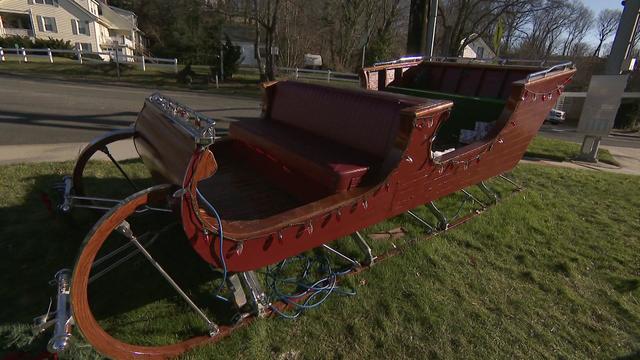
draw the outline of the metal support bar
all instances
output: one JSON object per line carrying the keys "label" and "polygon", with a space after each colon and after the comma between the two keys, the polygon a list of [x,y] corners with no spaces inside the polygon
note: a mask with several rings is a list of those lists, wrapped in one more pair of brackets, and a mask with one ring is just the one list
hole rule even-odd
{"label": "metal support bar", "polygon": [[509,183],[515,187],[519,190],[523,189],[523,187],[514,181],[510,179],[503,174],[499,175],[498,177],[501,179]]}
{"label": "metal support bar", "polygon": [[470,193],[465,189],[460,190],[468,197],[472,200],[474,201],[484,208],[485,208],[488,206],[485,204]]}
{"label": "metal support bar", "polygon": [[499,198],[498,194],[496,193],[487,186],[484,182],[479,182],[478,186],[487,197],[489,201],[495,204],[498,202]]}
{"label": "metal support bar", "polygon": [[255,272],[253,271],[249,271],[240,273],[239,276],[244,288],[249,291],[249,303],[253,309],[254,314],[260,317],[265,317],[267,314],[267,310],[271,305],[263,289]]}
{"label": "metal support bar", "polygon": [[235,274],[228,277],[227,282],[229,289],[232,291],[235,304],[238,309],[239,310],[247,304],[248,302],[247,298],[238,274]]}
{"label": "metal support bar", "polygon": [[360,266],[360,263],[353,259],[347,256],[335,249],[325,244],[323,244],[322,247],[337,255],[343,259],[349,262],[355,266]]}
{"label": "metal support bar", "polygon": [[207,323],[209,330],[209,335],[213,337],[218,334],[219,330],[218,326],[208,318],[204,312],[197,306],[169,275],[151,255],[138,241],[132,231],[128,222],[124,221],[117,227],[117,230],[130,240],[165,279],[199,316]]}
{"label": "metal support bar", "polygon": [[[90,277],[88,282],[91,283],[122,264],[136,255],[140,252],[138,249],[134,249],[134,250],[105,268]],[[129,242],[110,253],[102,257],[94,262],[92,269],[112,257],[123,251],[133,244]],[[157,233],[147,242],[144,245],[145,248],[151,246],[157,239],[162,232],[162,231]],[[142,238],[143,234],[140,238]]]}
{"label": "metal support bar", "polygon": [[106,146],[100,150],[111,160],[111,161],[117,168],[119,171],[125,178],[134,190],[134,191],[138,191],[137,187],[126,173],[124,170],[111,154],[107,146]]}
{"label": "metal support bar", "polygon": [[449,226],[449,223],[445,215],[437,208],[433,201],[430,202],[426,204],[428,209],[434,214],[439,221],[436,227],[439,230],[447,230]]}
{"label": "metal support bar", "polygon": [[365,255],[365,259],[362,265],[368,266],[372,266],[377,258],[378,257],[374,256],[371,248],[359,231],[355,231],[351,236],[352,238],[364,253]]}
{"label": "metal support bar", "polygon": [[433,226],[427,222],[427,221],[420,217],[418,215],[411,211],[409,211],[405,212],[421,224],[425,226],[428,229],[427,233],[431,233],[435,230]]}

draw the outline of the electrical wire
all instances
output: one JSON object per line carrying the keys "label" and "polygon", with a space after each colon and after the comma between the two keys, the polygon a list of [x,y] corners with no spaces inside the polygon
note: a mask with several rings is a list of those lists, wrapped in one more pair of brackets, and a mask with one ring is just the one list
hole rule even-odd
{"label": "electrical wire", "polygon": [[[219,214],[213,205],[204,197],[200,191],[196,187],[196,191],[198,198],[205,206],[215,217],[218,224],[219,246],[219,258],[222,266],[223,272],[222,282],[215,293],[215,297],[228,303],[228,299],[220,295],[220,293],[224,287],[227,281],[228,273],[225,259],[224,254],[223,244],[224,238],[223,230],[221,218]],[[214,243],[212,240],[212,244]]]}
{"label": "electrical wire", "polygon": [[[300,316],[304,311],[318,307],[328,299],[331,294],[337,294],[351,296],[356,294],[354,290],[346,290],[337,285],[339,276],[347,275],[352,269],[334,270],[326,254],[319,260],[319,256],[313,257],[302,255],[287,259],[272,267],[268,267],[265,274],[269,296],[272,301],[281,301],[295,309],[290,313],[284,312],[273,306],[270,308],[277,314],[288,319],[294,319]],[[296,276],[288,276],[284,273],[294,265],[294,261],[303,261],[302,268]],[[284,287],[295,287],[294,291],[287,291]],[[318,275],[320,279],[313,279],[313,275]]]}

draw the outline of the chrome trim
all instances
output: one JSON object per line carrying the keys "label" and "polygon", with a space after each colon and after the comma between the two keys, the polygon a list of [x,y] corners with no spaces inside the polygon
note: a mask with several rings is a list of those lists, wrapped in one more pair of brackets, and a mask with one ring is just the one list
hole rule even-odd
{"label": "chrome trim", "polygon": [[553,66],[547,69],[543,70],[533,73],[529,74],[526,79],[527,82],[533,80],[534,78],[545,77],[551,72],[564,70],[573,66],[573,62],[564,62],[566,63],[561,63]]}
{"label": "chrome trim", "polygon": [[215,129],[216,121],[203,115],[176,101],[159,93],[154,93],[146,99],[146,103],[154,106],[161,110],[166,116],[169,121],[175,125],[186,134],[192,137],[197,144],[207,146],[213,144],[216,138]]}

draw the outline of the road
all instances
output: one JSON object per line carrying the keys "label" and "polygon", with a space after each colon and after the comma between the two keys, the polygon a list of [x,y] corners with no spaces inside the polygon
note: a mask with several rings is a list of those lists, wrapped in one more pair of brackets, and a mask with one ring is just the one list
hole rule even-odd
{"label": "road", "polygon": [[[0,145],[80,143],[86,142],[107,130],[129,126],[134,121],[143,104],[145,98],[155,90],[140,88],[38,79],[28,79],[15,76],[0,75]],[[245,97],[224,96],[182,91],[161,91],[165,94],[192,108],[218,120],[223,129],[231,121],[258,116],[260,111],[259,100]]]}

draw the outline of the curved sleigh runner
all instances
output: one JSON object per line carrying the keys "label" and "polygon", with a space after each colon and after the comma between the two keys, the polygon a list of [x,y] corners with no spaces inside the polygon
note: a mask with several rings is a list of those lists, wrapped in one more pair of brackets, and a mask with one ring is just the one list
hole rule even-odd
{"label": "curved sleigh runner", "polygon": [[[134,128],[109,134],[91,143],[81,155],[74,176],[65,187],[65,212],[82,200],[98,201],[83,194],[82,168],[93,153],[115,139],[132,138],[140,157],[158,184],[115,203],[88,234],[72,274],[58,276],[58,312],[39,318],[39,332],[47,322],[56,324],[50,350],[64,350],[70,336],[70,324],[74,321],[85,338],[101,353],[112,358],[171,358],[199,344],[218,340],[255,317],[276,313],[316,295],[308,291],[294,300],[271,302],[255,271],[291,260],[310,250],[322,249],[360,269],[394,253],[374,254],[365,239],[358,231],[404,213],[430,233],[447,229],[465,221],[470,216],[446,215],[433,202],[458,191],[483,210],[499,198],[483,181],[496,177],[516,185],[503,175],[517,164],[565,86],[575,72],[568,64],[551,68],[416,61],[387,63],[363,70],[362,81],[367,90],[351,90],[287,81],[266,84],[261,118],[231,123],[228,138],[216,139],[213,121],[157,93],[147,99]],[[131,344],[112,336],[91,308],[90,284],[135,255],[146,260],[201,323],[202,336],[161,346]],[[181,224],[191,246],[203,262],[219,270],[228,282],[240,316],[228,325],[215,324],[211,316],[149,249],[174,221]],[[364,253],[364,260],[356,261],[328,245],[331,241],[351,235]],[[411,210],[426,205],[438,221],[434,225]],[[334,289],[337,280],[334,272],[324,287]],[[152,213],[163,217],[162,223],[144,218]],[[156,227],[151,230],[137,224],[146,221]],[[481,195],[466,189],[478,185]]]}

